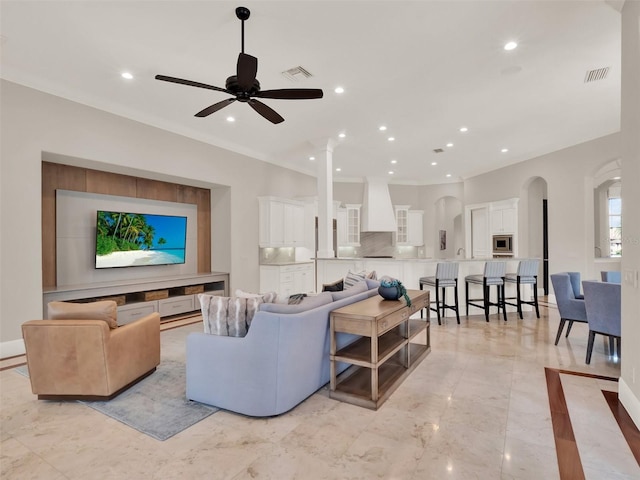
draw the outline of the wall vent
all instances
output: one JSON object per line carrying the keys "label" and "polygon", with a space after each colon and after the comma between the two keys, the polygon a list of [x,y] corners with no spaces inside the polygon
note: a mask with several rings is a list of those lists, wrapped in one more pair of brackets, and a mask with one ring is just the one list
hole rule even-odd
{"label": "wall vent", "polygon": [[303,80],[312,76],[310,72],[301,66],[296,67],[292,68],[281,73],[286,78],[291,81],[299,81]]}
{"label": "wall vent", "polygon": [[606,67],[587,71],[585,76],[584,83],[588,83],[605,79],[608,74],[610,67]]}
{"label": "wall vent", "polygon": [[445,151],[441,148],[437,148],[432,151],[435,153],[442,153]]}

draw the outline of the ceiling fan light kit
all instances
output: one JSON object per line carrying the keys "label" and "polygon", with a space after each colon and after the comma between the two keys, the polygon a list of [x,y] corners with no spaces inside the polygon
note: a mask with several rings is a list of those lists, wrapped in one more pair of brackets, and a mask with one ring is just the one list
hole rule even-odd
{"label": "ceiling fan light kit", "polygon": [[163,75],[155,75],[157,80],[223,92],[231,95],[235,98],[229,98],[209,106],[194,115],[198,117],[205,117],[227,106],[236,101],[246,103],[259,114],[274,124],[282,123],[285,119],[270,107],[255,98],[300,100],[305,99],[317,99],[323,97],[323,91],[319,89],[292,89],[260,90],[260,82],[256,79],[258,64],[257,58],[244,53],[244,22],[250,17],[250,10],[245,7],[237,7],[235,11],[237,17],[241,22],[241,51],[238,57],[236,74],[227,78],[224,88],[184,79]]}

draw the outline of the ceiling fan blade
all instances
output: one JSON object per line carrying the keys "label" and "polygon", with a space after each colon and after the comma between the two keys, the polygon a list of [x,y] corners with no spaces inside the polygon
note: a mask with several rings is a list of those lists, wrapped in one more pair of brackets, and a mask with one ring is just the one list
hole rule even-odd
{"label": "ceiling fan blade", "polygon": [[237,77],[238,85],[244,90],[250,90],[255,81],[257,73],[257,58],[241,52],[238,57],[237,68]]}
{"label": "ceiling fan blade", "polygon": [[248,103],[253,109],[265,118],[271,122],[277,124],[283,122],[284,118],[282,117],[275,111],[265,104],[257,100],[251,99]]}
{"label": "ceiling fan blade", "polygon": [[210,85],[179,78],[162,75],[156,75],[155,79],[163,81],[191,86],[213,90],[228,93],[232,93],[227,90],[222,88]]}
{"label": "ceiling fan blade", "polygon": [[195,114],[196,117],[205,117],[227,106],[236,101],[236,98],[231,98],[219,102],[210,106]]}
{"label": "ceiling fan blade", "polygon": [[299,99],[318,99],[323,97],[323,91],[320,89],[278,89],[274,90],[266,90],[257,92],[256,94],[251,96],[262,98],[283,99],[290,99],[294,100]]}

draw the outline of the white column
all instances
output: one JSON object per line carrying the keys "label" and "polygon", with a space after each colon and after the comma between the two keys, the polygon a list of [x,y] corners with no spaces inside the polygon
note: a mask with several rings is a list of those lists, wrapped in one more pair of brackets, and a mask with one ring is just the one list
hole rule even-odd
{"label": "white column", "polygon": [[333,258],[335,254],[333,247],[333,175],[332,156],[335,143],[331,138],[316,142],[311,142],[319,149],[316,155],[317,165],[318,214],[318,240],[316,256],[319,258]]}

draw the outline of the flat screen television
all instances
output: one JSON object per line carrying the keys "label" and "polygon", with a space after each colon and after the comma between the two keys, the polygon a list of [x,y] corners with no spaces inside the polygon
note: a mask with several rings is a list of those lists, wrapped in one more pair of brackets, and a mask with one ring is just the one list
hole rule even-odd
{"label": "flat screen television", "polygon": [[96,244],[95,269],[142,266],[185,264],[187,217],[136,213],[104,211],[98,209],[96,223]]}

